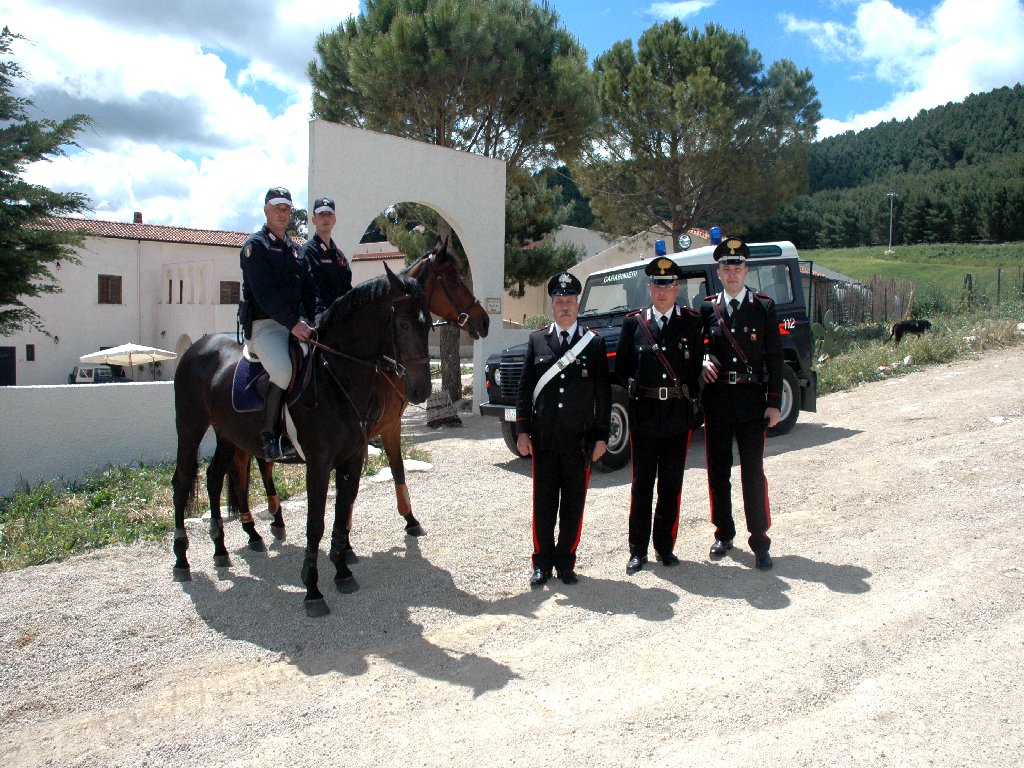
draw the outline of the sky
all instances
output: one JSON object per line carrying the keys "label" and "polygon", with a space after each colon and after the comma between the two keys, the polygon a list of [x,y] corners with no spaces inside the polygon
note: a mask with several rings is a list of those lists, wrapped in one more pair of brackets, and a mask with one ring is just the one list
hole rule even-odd
{"label": "sky", "polygon": [[[167,0],[131,3],[115,0],[0,0],[2,23],[27,39],[16,43],[12,55],[27,74],[18,94],[34,101],[31,117],[59,120],[78,112],[94,119],[69,156],[28,166],[25,179],[58,190],[84,192],[91,200],[90,218],[127,222],[140,210],[146,223],[252,232],[262,224],[263,195],[269,186],[288,186],[299,208],[307,205],[308,126],[311,104],[305,66],[312,59],[316,37],[359,11],[359,0],[205,0]],[[819,138],[868,127],[1024,80],[1024,0],[686,0],[678,3],[647,0],[549,0],[567,30],[578,38],[592,60],[620,40],[636,40],[650,26],[673,17],[698,30],[712,22],[745,35],[766,66],[783,57],[810,71],[822,105]]]}

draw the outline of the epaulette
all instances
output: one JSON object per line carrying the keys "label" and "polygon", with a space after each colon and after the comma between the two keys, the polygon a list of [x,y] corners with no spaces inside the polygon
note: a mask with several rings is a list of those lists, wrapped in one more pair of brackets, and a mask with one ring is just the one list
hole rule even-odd
{"label": "epaulette", "polygon": [[717,296],[717,294],[713,294],[711,295],[705,296],[702,303],[715,300]]}
{"label": "epaulette", "polygon": [[625,317],[635,317],[643,313],[647,308],[641,308],[627,313]]}
{"label": "epaulette", "polygon": [[701,314],[697,310],[687,306],[686,307],[680,306],[679,309],[684,312],[687,312],[696,316],[698,316]]}

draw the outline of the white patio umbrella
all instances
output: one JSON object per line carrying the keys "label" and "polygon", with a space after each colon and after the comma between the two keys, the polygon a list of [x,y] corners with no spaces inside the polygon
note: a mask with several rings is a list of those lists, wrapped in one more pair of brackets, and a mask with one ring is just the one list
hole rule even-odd
{"label": "white patio umbrella", "polygon": [[164,360],[173,360],[177,357],[176,353],[161,349],[132,343],[129,343],[106,349],[79,357],[80,363],[91,364],[106,364],[130,367]]}

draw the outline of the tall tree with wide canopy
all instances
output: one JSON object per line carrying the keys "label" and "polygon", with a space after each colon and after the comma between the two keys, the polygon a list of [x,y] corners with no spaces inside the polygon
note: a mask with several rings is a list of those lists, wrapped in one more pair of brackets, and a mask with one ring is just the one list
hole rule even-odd
{"label": "tall tree with wide canopy", "polygon": [[41,228],[40,224],[46,216],[80,213],[88,209],[88,199],[80,193],[60,193],[25,181],[22,176],[29,164],[65,154],[65,147],[75,146],[74,137],[91,119],[79,113],[59,122],[50,119],[32,120],[29,116],[30,100],[14,95],[15,80],[25,76],[20,66],[9,57],[14,41],[23,38],[5,26],[0,34],[0,181],[0,335],[10,335],[27,326],[45,332],[42,321],[36,312],[24,304],[24,299],[57,292],[61,289],[50,267],[63,261],[76,263],[75,249],[84,242],[84,233]]}
{"label": "tall tree with wide canopy", "polygon": [[[317,38],[316,59],[307,66],[313,89],[313,112],[315,117],[505,160],[512,177],[518,170],[578,156],[595,118],[592,77],[585,53],[576,39],[561,27],[558,15],[545,4],[536,5],[528,0],[366,0],[363,12]],[[442,333],[442,386],[455,401],[461,396],[456,333]],[[438,222],[439,234],[447,234],[448,223]]]}
{"label": "tall tree with wide canopy", "polygon": [[576,173],[581,190],[592,197],[591,206],[603,224],[616,234],[630,234],[670,220],[673,245],[690,226],[719,223],[738,228],[745,220],[759,216],[807,191],[807,147],[815,137],[820,108],[809,70],[798,70],[790,60],[778,60],[764,73],[761,57],[742,35],[709,23],[702,33],[674,19],[647,29],[634,49],[630,40],[620,41],[594,62],[601,114],[600,137]]}

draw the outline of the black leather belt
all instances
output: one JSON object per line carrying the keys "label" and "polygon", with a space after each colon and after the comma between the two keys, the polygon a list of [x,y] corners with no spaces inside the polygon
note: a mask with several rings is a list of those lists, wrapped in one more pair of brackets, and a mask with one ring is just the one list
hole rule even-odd
{"label": "black leather belt", "polygon": [[689,399],[689,393],[686,386],[680,387],[653,387],[637,386],[637,396],[661,400],[662,401],[675,398],[684,398]]}
{"label": "black leather belt", "polygon": [[724,375],[719,376],[718,381],[728,384],[758,384],[762,383],[762,377],[750,374],[744,374],[733,371],[729,371]]}

